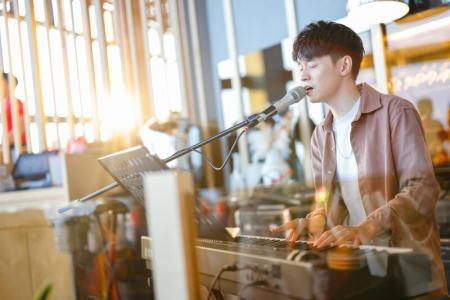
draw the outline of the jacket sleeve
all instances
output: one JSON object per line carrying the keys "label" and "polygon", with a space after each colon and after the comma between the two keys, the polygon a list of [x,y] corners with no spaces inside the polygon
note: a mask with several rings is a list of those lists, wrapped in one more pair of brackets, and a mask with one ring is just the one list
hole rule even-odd
{"label": "jacket sleeve", "polygon": [[318,135],[319,135],[317,131],[320,130],[317,126],[312,135],[311,140],[311,150],[312,170],[314,179],[315,191],[316,189],[314,205],[313,205],[311,213],[307,217],[311,217],[318,214],[322,214],[326,217],[326,192],[323,187],[322,170],[322,152]]}
{"label": "jacket sleeve", "polygon": [[395,162],[396,174],[399,186],[399,193],[391,200],[371,213],[363,224],[368,231],[378,231],[381,229],[390,229],[395,232],[395,225],[399,222],[411,228],[418,226],[435,214],[434,213],[436,203],[440,189],[435,177],[433,168],[425,140],[420,118],[412,104],[403,104],[394,108],[390,119],[391,133],[390,137],[393,157]]}

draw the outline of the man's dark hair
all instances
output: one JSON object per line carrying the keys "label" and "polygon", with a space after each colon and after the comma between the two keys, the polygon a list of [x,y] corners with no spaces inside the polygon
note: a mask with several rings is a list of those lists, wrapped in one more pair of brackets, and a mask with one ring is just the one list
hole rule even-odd
{"label": "man's dark hair", "polygon": [[294,42],[292,55],[294,61],[298,62],[301,60],[310,60],[314,58],[330,55],[334,63],[345,55],[349,55],[352,59],[352,75],[355,80],[358,75],[364,51],[362,40],[355,32],[346,26],[335,22],[318,21],[307,25],[297,36]]}

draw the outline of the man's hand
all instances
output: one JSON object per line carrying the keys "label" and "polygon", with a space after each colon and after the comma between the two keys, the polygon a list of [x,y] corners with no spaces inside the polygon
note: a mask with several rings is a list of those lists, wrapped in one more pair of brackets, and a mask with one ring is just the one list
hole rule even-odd
{"label": "man's hand", "polygon": [[354,246],[358,246],[371,240],[382,231],[382,227],[374,220],[370,218],[366,218],[362,223],[355,226],[347,226],[339,225],[325,232],[314,242],[313,246],[320,248],[325,247],[333,243],[338,246],[351,244]]}
{"label": "man's hand", "polygon": [[318,237],[323,231],[325,227],[325,216],[318,214],[312,216],[308,218],[301,218],[295,219],[273,229],[272,228],[272,232],[277,233],[285,231],[290,230],[290,231],[286,239],[289,241],[296,241],[303,231],[303,230],[307,230],[311,234],[313,238]]}
{"label": "man's hand", "polygon": [[350,244],[354,246],[358,246],[362,243],[361,239],[360,230],[359,226],[347,226],[339,225],[325,232],[314,242],[313,246],[318,248],[322,248],[331,245],[329,244],[334,244],[337,246],[348,245]]}

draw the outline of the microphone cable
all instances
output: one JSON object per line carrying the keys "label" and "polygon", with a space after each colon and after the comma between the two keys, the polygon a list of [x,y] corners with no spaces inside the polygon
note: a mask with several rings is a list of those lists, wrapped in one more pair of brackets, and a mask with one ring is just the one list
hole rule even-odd
{"label": "microphone cable", "polygon": [[232,264],[234,265],[226,265],[222,266],[218,273],[217,273],[212,281],[208,290],[208,294],[206,300],[209,300],[212,294],[213,289],[217,282],[218,280],[220,283],[220,278],[223,273],[228,272],[234,272],[249,269],[251,268],[249,266],[245,266],[241,267],[237,264]]}
{"label": "microphone cable", "polygon": [[245,127],[238,135],[232,145],[227,156],[222,164],[218,167],[214,165],[214,164],[205,154],[200,151],[196,149],[189,148],[189,150],[197,153],[201,155],[208,163],[213,169],[217,171],[221,171],[227,163],[229,160],[233,151],[242,135],[248,131],[248,127]]}
{"label": "microphone cable", "polygon": [[254,281],[253,281],[244,285],[240,290],[238,296],[238,300],[244,300],[246,299],[242,297],[245,290],[250,287],[261,286],[267,286],[267,281],[263,280],[256,280]]}

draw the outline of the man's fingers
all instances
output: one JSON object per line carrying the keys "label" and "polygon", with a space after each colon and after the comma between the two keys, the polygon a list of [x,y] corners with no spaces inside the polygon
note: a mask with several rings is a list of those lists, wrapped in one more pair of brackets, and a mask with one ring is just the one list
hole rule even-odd
{"label": "man's fingers", "polygon": [[302,232],[306,227],[307,223],[304,219],[298,219],[298,221],[296,225],[296,228],[292,229],[289,235],[286,239],[290,241],[295,242],[298,238]]}
{"label": "man's fingers", "polygon": [[300,235],[303,230],[307,227],[308,223],[309,222],[305,219],[298,219],[298,222],[297,222],[295,230],[298,236]]}
{"label": "man's fingers", "polygon": [[275,233],[277,233],[289,230],[290,229],[294,229],[297,227],[297,223],[300,221],[297,219],[293,220],[292,220],[272,229],[271,231]]}
{"label": "man's fingers", "polygon": [[295,242],[298,237],[298,235],[296,231],[295,230],[291,230],[291,231],[286,239],[286,240],[290,241]]}
{"label": "man's fingers", "polygon": [[354,241],[354,237],[348,234],[345,235],[337,239],[335,243],[338,246],[347,245],[347,242],[352,242]]}
{"label": "man's fingers", "polygon": [[315,234],[311,234],[309,240],[313,242],[317,241],[320,237],[322,233],[313,233]]}
{"label": "man's fingers", "polygon": [[327,246],[339,239],[339,238],[343,237],[343,234],[345,234],[345,228],[341,226],[337,226],[333,228],[332,229],[325,232],[314,242],[314,246],[319,248]]}
{"label": "man's fingers", "polygon": [[313,245],[316,247],[331,236],[332,236],[332,232],[329,230],[327,231],[326,231],[319,236],[316,240]]}
{"label": "man's fingers", "polygon": [[316,247],[319,248],[325,247],[336,241],[336,237],[332,234],[330,235],[325,239],[320,242],[321,243],[316,243]]}

